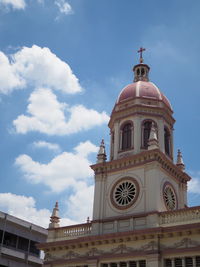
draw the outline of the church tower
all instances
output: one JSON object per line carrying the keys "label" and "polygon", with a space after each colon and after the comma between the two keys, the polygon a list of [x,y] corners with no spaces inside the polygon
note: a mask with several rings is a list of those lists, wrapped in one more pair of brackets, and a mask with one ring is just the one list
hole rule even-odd
{"label": "church tower", "polygon": [[44,266],[49,267],[200,267],[200,206],[187,207],[187,182],[191,179],[186,173],[181,151],[178,150],[176,162],[173,157],[173,134],[174,124],[173,111],[169,101],[155,84],[150,81],[149,77],[150,67],[144,63],[142,52],[146,49],[140,48],[140,62],[133,67],[134,76],[133,82],[122,89],[114,105],[108,126],[110,131],[110,157],[107,158],[104,140],[101,141],[96,164],[90,166],[94,171],[95,188],[93,210],[93,218],[85,223],[70,226],[60,227],[59,223],[58,204],[57,202],[50,219],[47,242],[37,246],[45,251]]}
{"label": "church tower", "polygon": [[[107,225],[106,221],[116,218],[127,218],[130,216],[140,214],[148,214],[185,208],[187,205],[187,183],[190,179],[179,163],[175,164],[173,160],[173,129],[175,121],[173,117],[173,111],[170,103],[166,97],[156,85],[149,80],[150,67],[143,62],[142,52],[145,50],[142,48],[138,51],[140,54],[140,62],[133,67],[134,77],[134,81],[123,88],[118,97],[111,114],[110,120],[108,125],[110,129],[110,160],[106,162],[106,155],[104,155],[104,160],[99,161],[91,167],[95,173],[95,186],[93,216],[93,220],[98,222],[94,231],[101,233],[112,231],[115,226]],[[131,229],[131,224],[136,223],[127,220],[127,230]],[[102,143],[100,149],[102,151]]]}

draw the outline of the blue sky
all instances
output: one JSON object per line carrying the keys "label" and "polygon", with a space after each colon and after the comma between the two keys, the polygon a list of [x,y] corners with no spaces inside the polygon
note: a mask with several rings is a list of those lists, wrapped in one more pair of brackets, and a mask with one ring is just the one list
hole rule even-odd
{"label": "blue sky", "polygon": [[46,227],[55,201],[59,200],[60,214],[63,219],[63,224],[86,221],[87,216],[91,216],[93,192],[93,174],[88,166],[96,161],[96,155],[101,139],[105,139],[107,152],[109,152],[109,132],[107,124],[112,108],[119,93],[124,86],[133,81],[132,66],[138,63],[137,49],[143,45],[146,49],[144,56],[145,62],[151,66],[150,78],[170,100],[176,121],[174,133],[174,142],[175,152],[179,147],[182,152],[187,172],[194,178],[189,187],[188,201],[190,205],[200,205],[200,176],[199,153],[200,144],[199,135],[200,122],[199,111],[200,88],[199,84],[200,38],[200,2],[196,0],[191,1],[181,0],[168,1],[102,0],[0,0],[0,133],[1,137],[0,174],[0,210],[42,225]]}

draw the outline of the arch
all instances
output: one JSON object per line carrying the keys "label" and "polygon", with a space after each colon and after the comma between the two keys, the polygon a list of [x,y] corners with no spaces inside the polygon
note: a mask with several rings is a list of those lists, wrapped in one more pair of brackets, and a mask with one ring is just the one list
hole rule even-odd
{"label": "arch", "polygon": [[[156,130],[157,132],[157,125],[155,121],[150,119],[146,119],[148,120],[144,120],[142,123],[142,128],[141,126],[142,134],[142,148],[147,149],[148,147],[148,142],[150,134],[152,123],[154,123]],[[158,136],[158,133],[157,134]]]}
{"label": "arch", "polygon": [[171,135],[169,130],[165,125],[164,130],[164,141],[165,153],[170,156],[171,154]]}
{"label": "arch", "polygon": [[133,126],[132,122],[128,121],[124,123],[121,127],[121,150],[123,150],[130,149],[132,146]]}

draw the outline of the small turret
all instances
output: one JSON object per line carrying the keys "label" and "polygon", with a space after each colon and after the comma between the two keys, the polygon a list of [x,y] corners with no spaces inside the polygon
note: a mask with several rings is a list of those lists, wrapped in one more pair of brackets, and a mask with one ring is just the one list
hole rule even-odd
{"label": "small turret", "polygon": [[185,169],[185,164],[184,164],[181,151],[178,149],[177,160],[176,166],[177,165],[183,172]]}
{"label": "small turret", "polygon": [[104,139],[102,139],[101,143],[97,157],[97,163],[101,163],[105,162],[107,158],[105,148]]}
{"label": "small turret", "polygon": [[58,203],[57,201],[53,210],[52,215],[50,218],[50,221],[49,228],[56,228],[60,227],[59,223],[60,221],[59,212]]}
{"label": "small turret", "polygon": [[157,149],[159,147],[158,142],[156,130],[154,123],[152,123],[150,134],[148,142],[148,150]]}

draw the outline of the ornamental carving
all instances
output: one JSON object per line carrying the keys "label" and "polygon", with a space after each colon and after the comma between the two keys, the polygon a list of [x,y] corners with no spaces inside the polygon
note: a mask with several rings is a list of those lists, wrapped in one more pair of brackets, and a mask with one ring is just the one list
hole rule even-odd
{"label": "ornamental carving", "polygon": [[158,242],[154,241],[153,241],[149,242],[149,243],[142,246],[141,246],[140,250],[145,250],[143,251],[150,250],[158,250]]}
{"label": "ornamental carving", "polygon": [[180,241],[176,243],[173,243],[175,244],[171,247],[169,248],[174,248],[185,247],[183,248],[194,247],[200,245],[200,243],[196,241],[192,240],[188,238],[185,238]]}
{"label": "ornamental carving", "polygon": [[67,259],[71,259],[80,257],[80,254],[76,253],[73,251],[69,251],[68,253],[62,256],[63,258]]}
{"label": "ornamental carving", "polygon": [[93,248],[85,254],[87,255],[85,256],[97,256],[101,255],[105,253],[103,250],[98,250],[97,248]]}

